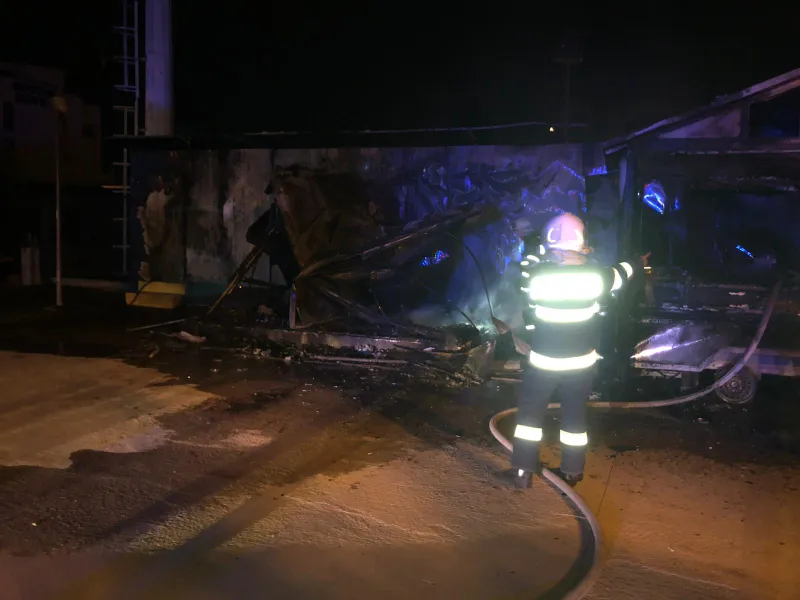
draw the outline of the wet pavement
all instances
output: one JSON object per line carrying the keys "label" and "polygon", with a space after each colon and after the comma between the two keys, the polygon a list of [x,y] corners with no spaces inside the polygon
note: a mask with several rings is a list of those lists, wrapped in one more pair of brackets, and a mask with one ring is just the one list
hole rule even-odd
{"label": "wet pavement", "polygon": [[[362,597],[376,592],[391,598],[448,598],[539,597],[558,583],[577,555],[578,525],[560,497],[541,481],[526,494],[508,490],[495,476],[508,462],[486,429],[489,416],[514,404],[514,386],[493,383],[471,388],[452,387],[418,372],[316,365],[222,352],[164,337],[127,334],[111,318],[100,328],[87,320],[64,319],[43,328],[4,325],[0,365],[0,581],[6,598],[229,597]],[[592,412],[587,479],[577,488],[599,519],[605,536],[604,570],[591,598],[795,598],[800,579],[793,564],[800,548],[799,399],[791,383],[765,380],[755,405],[733,409],[713,401],[659,412]],[[546,430],[551,442],[559,429],[554,419]],[[557,462],[557,447],[550,446],[545,459]]]}

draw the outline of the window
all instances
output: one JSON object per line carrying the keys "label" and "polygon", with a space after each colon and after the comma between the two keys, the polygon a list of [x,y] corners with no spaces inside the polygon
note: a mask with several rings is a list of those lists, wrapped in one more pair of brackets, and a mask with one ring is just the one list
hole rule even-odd
{"label": "window", "polygon": [[42,106],[47,106],[55,93],[55,90],[34,84],[19,82],[14,82],[15,98],[18,103]]}
{"label": "window", "polygon": [[95,138],[96,136],[94,125],[90,123],[84,123],[82,127],[82,134],[84,138]]}
{"label": "window", "polygon": [[2,131],[5,133],[14,133],[14,122],[15,118],[14,111],[14,105],[9,102],[2,102]]}

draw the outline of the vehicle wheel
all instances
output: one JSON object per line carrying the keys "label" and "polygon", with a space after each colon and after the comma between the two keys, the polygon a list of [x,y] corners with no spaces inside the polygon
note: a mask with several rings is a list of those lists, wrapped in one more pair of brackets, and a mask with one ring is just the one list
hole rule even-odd
{"label": "vehicle wheel", "polygon": [[[715,390],[716,395],[725,402],[732,405],[743,405],[752,402],[755,397],[758,385],[758,380],[755,374],[752,370],[745,366],[729,381],[726,384]],[[721,378],[730,370],[726,367],[717,371],[716,376],[717,380]]]}

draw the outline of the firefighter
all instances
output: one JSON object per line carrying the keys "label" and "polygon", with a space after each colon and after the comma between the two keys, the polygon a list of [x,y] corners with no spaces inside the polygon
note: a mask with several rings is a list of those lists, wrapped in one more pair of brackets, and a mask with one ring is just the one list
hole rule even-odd
{"label": "firefighter", "polygon": [[547,406],[557,391],[561,402],[561,432],[562,461],[557,474],[572,486],[583,479],[587,442],[586,405],[592,389],[596,361],[601,358],[596,351],[599,341],[599,322],[597,317],[602,302],[615,295],[635,273],[634,266],[626,261],[607,269],[593,264],[589,256],[592,250],[585,245],[583,221],[573,214],[565,213],[549,221],[543,231],[539,248],[529,248],[521,263],[522,288],[528,299],[529,308],[525,319],[531,350],[524,371],[513,443],[511,475],[517,488],[531,487],[533,474],[540,472],[539,446],[543,435],[543,421]]}

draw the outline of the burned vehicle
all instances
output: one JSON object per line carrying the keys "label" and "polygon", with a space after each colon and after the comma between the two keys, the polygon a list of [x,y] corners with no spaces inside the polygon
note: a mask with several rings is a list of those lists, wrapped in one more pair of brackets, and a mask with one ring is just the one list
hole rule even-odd
{"label": "burned vehicle", "polygon": [[[651,253],[644,282],[613,334],[617,353],[612,370],[625,381],[637,376],[680,379],[682,390],[696,389],[724,375],[750,349],[752,354],[738,373],[714,391],[724,401],[735,405],[753,401],[761,375],[797,376],[800,359],[798,304],[800,297],[800,247],[796,233],[800,228],[800,156],[771,150],[740,152],[675,151],[675,144],[667,149],[638,148],[636,153],[628,152],[619,169],[586,184],[597,193],[589,194],[590,229],[595,210],[616,201],[622,188],[617,237],[621,247],[635,254]],[[763,337],[754,349],[748,348],[756,335]],[[772,303],[768,300],[778,284],[781,290]]]}

